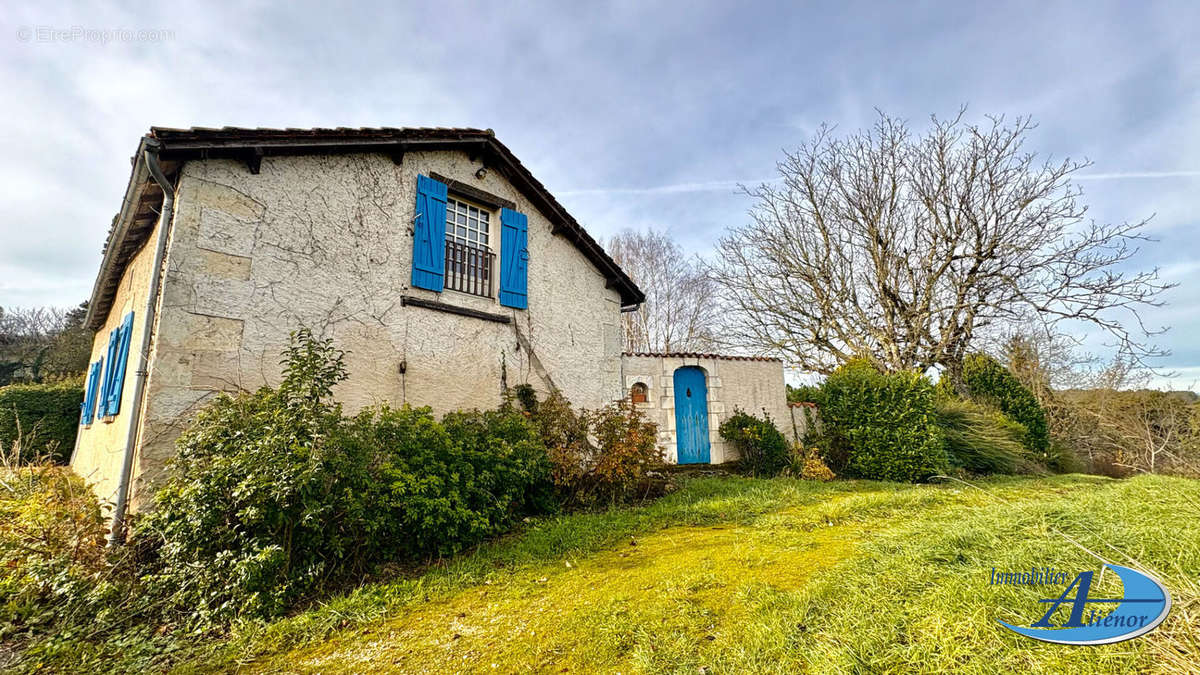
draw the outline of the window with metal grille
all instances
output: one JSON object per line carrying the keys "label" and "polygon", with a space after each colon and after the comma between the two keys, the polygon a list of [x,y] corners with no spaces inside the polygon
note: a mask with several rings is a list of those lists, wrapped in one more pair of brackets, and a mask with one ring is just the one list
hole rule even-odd
{"label": "window with metal grille", "polygon": [[492,298],[492,280],[495,256],[490,249],[490,223],[493,215],[488,210],[454,197],[448,197],[446,223],[445,288]]}

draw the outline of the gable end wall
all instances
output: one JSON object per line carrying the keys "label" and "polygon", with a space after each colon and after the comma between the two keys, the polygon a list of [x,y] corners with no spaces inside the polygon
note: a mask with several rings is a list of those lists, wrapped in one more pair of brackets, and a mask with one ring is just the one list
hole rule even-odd
{"label": "gable end wall", "polygon": [[[528,383],[544,395],[553,381],[577,407],[595,407],[620,396],[619,294],[568,239],[551,233],[550,223],[495,170],[481,180],[474,176],[480,164],[459,151],[407,153],[399,166],[386,154],[265,157],[256,176],[235,160],[192,161],[185,164],[178,182],[176,215],[167,251],[161,306],[148,383],[142,442],[135,459],[133,507],[144,503],[174,452],[174,439],[195,411],[219,391],[250,390],[279,381],[279,357],[291,332],[304,325],[345,351],[350,378],[334,392],[348,413],[379,403],[429,405],[439,414],[458,409],[492,408],[500,404],[504,387]],[[489,299],[448,291],[440,294],[410,287],[416,176],[434,171],[511,201],[529,217],[529,310],[514,310]],[[404,294],[510,317],[507,324],[401,305]],[[493,249],[501,242],[496,219]]]}

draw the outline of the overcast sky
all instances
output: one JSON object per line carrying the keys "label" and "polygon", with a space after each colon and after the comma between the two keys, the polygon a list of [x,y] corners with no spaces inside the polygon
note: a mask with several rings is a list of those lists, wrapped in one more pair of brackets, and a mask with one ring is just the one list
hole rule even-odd
{"label": "overcast sky", "polygon": [[1031,115],[1040,123],[1030,147],[1050,156],[1092,159],[1082,183],[1093,217],[1106,222],[1154,217],[1151,231],[1162,241],[1145,247],[1137,262],[1181,284],[1148,321],[1174,327],[1160,342],[1174,352],[1162,365],[1180,372],[1174,386],[1194,386],[1200,375],[1200,292],[1192,281],[1200,270],[1200,46],[1200,3],[849,3],[647,3],[361,3],[355,11],[327,3],[239,3],[239,9],[207,9],[196,3],[37,3],[6,7],[0,39],[0,81],[5,113],[0,138],[0,306],[73,305],[89,297],[104,237],[121,200],[137,140],[151,126],[473,126],[491,128],[594,235],[604,237],[627,227],[666,227],[690,250],[706,254],[724,227],[744,221],[748,203],[735,186],[771,178],[782,148],[793,148],[825,120],[847,131],[872,123],[875,107],[923,125],[929,114],[950,115],[965,103],[973,120],[985,114]]}

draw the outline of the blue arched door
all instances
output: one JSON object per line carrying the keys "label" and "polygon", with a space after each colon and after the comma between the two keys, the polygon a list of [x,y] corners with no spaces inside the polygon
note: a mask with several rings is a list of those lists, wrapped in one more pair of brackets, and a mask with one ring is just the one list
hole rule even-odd
{"label": "blue arched door", "polygon": [[690,366],[678,368],[675,372],[673,378],[678,464],[710,463],[710,448],[707,401],[707,391],[705,373],[701,368]]}

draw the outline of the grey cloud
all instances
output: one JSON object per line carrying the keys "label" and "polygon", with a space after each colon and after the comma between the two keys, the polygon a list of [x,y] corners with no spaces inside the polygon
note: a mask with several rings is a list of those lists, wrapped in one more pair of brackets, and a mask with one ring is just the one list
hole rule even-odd
{"label": "grey cloud", "polygon": [[[6,92],[6,123],[0,138],[0,304],[74,304],[89,294],[109,220],[116,211],[136,140],[152,124],[278,126],[465,125],[491,127],[582,222],[601,237],[627,227],[666,226],[694,252],[707,253],[724,227],[744,221],[748,201],[736,186],[772,179],[777,158],[827,120],[848,131],[871,123],[877,107],[921,125],[931,112],[946,116],[969,103],[969,116],[1031,114],[1041,123],[1029,147],[1053,157],[1089,157],[1095,162],[1081,181],[1097,220],[1139,219],[1151,215],[1162,245],[1147,246],[1139,265],[1168,265],[1200,257],[1195,201],[1200,151],[1200,53],[1192,46],[1200,8],[1190,3],[1069,3],[896,5],[852,2],[799,7],[793,3],[442,3],[431,5],[294,3],[217,6],[24,2],[7,8],[0,34],[0,87]],[[19,26],[169,28],[174,37],[159,43],[21,43],[15,36]],[[1200,364],[1182,330],[1167,334],[1180,368]],[[1189,276],[1170,298],[1180,310],[1200,304]]]}

